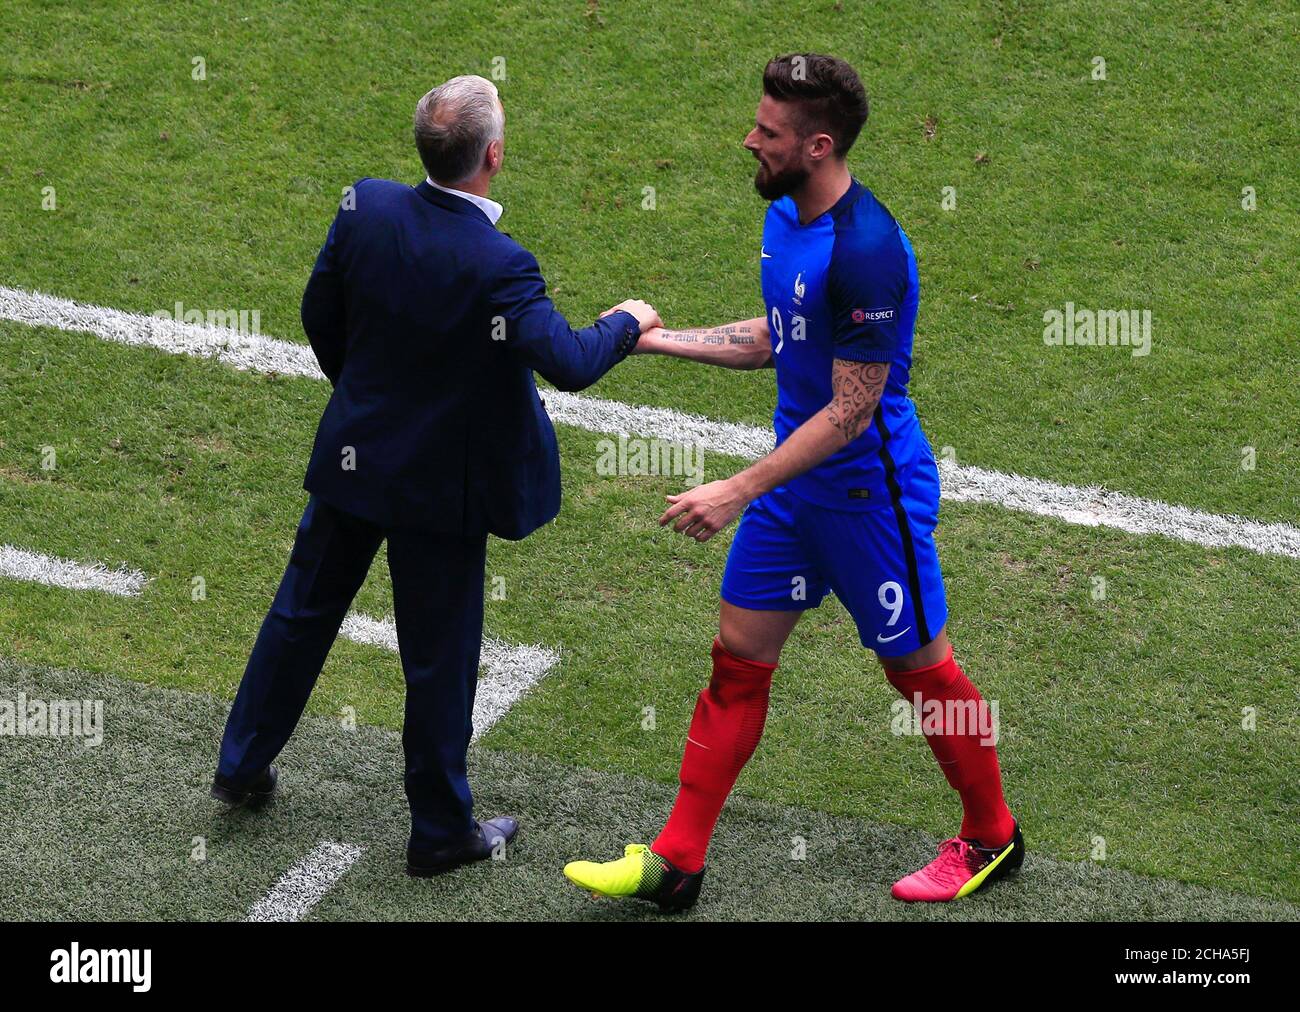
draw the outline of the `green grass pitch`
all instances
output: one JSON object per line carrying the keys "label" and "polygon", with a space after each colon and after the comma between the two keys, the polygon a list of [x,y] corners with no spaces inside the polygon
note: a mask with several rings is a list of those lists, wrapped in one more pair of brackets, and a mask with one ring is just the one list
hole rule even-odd
{"label": "green grass pitch", "polygon": [[[671,325],[715,324],[760,313],[757,248],[763,211],[740,140],[751,125],[763,62],[779,52],[821,49],[851,60],[869,88],[873,115],[849,162],[897,216],[917,249],[923,289],[912,390],[931,441],[964,463],[1076,485],[1095,484],[1211,512],[1294,523],[1300,511],[1300,416],[1293,266],[1300,258],[1295,152],[1300,15],[1264,4],[986,3],[672,3],[243,4],[53,4],[13,0],[0,65],[0,284],[145,314],[174,306],[258,309],[264,333],[302,343],[298,299],[343,187],[364,175],[422,179],[408,125],[417,96],[452,74],[505,72],[506,164],[491,194],[507,207],[501,225],[537,254],[560,307],[577,322],[628,296],[651,300]],[[481,740],[472,755],[482,811],[517,808],[527,821],[511,859],[428,885],[399,875],[405,832],[398,752],[403,680],[395,655],[340,640],[285,762],[285,795],[258,818],[223,818],[204,794],[224,713],[284,564],[306,496],[300,484],[327,386],[0,321],[0,544],[141,569],[153,579],[138,599],[0,580],[0,694],[100,695],[109,705],[105,746],[0,737],[0,766],[18,803],[0,808],[0,862],[29,872],[2,908],[29,917],[240,917],[287,866],[324,838],[364,844],[364,857],[311,914],[318,918],[472,918],[487,905],[517,918],[635,917],[641,912],[589,901],[559,874],[569,857],[614,856],[666,816],[693,699],[705,680],[727,535],[696,546],[654,526],[672,479],[599,476],[597,433],[559,426],[565,501],[559,520],[522,544],[491,543],[488,567],[507,592],[486,606],[489,634],[560,650],[562,663]],[[1300,904],[1299,560],[1073,525],[992,507],[944,502],[939,538],[958,658],[1001,712],[1004,780],[1032,852],[1024,875],[946,911],[893,905],[887,885],[957,827],[958,807],[922,742],[890,733],[892,692],[834,599],[806,617],[782,660],[765,737],[722,818],[700,918],[1296,918]],[[759,425],[771,418],[773,377],[636,358],[614,370],[591,394]],[[1044,346],[1042,313],[1065,305],[1153,310],[1152,353]],[[392,613],[387,569],[379,558],[355,606],[371,616]],[[707,455],[707,478],[729,475],[741,462]],[[363,723],[350,737],[337,730],[345,706]],[[208,840],[208,861],[189,860],[193,836]],[[191,601],[193,576],[205,577],[207,600]],[[44,446],[58,449],[58,468],[41,469]]]}

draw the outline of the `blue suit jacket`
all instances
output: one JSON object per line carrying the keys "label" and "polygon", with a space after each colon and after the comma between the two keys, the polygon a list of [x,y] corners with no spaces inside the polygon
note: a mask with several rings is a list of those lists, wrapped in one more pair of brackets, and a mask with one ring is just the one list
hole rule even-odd
{"label": "blue suit jacket", "polygon": [[303,295],[302,323],[321,367],[335,388],[318,427],[304,488],[336,507],[386,527],[518,539],[557,516],[560,503],[559,460],[554,430],[538,394],[533,369],[563,391],[588,387],[630,352],[640,335],[636,319],[623,311],[576,332],[550,302],[536,259],[468,201],[423,183],[415,187],[387,180],[363,179],[355,185],[355,208],[339,210]]}

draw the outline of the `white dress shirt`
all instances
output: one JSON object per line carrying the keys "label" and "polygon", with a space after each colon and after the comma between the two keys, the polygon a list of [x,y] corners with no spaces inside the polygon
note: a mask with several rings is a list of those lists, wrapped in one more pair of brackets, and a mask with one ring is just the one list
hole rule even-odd
{"label": "white dress shirt", "polygon": [[426,181],[435,188],[467,200],[480,208],[489,219],[491,223],[495,226],[504,209],[501,204],[486,197],[440,185],[426,176]]}

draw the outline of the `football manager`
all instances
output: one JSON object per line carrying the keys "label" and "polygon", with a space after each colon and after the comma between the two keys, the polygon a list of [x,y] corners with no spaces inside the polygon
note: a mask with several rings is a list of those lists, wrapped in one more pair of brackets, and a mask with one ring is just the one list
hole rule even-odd
{"label": "football manager", "polygon": [[504,208],[487,195],[503,160],[504,110],[492,82],[463,75],[434,88],[417,103],[413,134],[428,179],[416,186],[366,177],[347,190],[304,292],[302,325],[333,391],[320,422],[303,487],[310,493],[284,575],[258,635],[224,731],[212,794],[230,805],[267,801],[276,788],[275,760],[300,718],[323,663],[381,542],[386,541],[406,699],[404,723],[405,787],[413,822],[406,855],[408,874],[431,875],[489,856],[515,836],[518,821],[507,816],[476,821],[466,764],[480,655],[487,535],[519,540],[557,516],[561,500],[556,436],[534,383],[534,370],[563,391],[590,386],[633,350],[642,331],[661,324],[653,307],[636,300],[624,301],[587,328],[574,330],[552,304],[535,257],[496,226]]}

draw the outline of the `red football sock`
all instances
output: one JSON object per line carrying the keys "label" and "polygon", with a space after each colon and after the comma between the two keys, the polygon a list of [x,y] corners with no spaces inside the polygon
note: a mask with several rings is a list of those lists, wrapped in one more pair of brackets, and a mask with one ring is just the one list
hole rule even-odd
{"label": "red football sock", "polygon": [[[922,727],[927,731],[925,737],[949,784],[960,794],[964,811],[960,837],[978,841],[986,847],[999,846],[1010,840],[1014,830],[1013,818],[1004,800],[996,748],[992,743],[984,743],[978,723],[965,719],[965,727],[944,725],[942,734],[929,733],[923,711]],[[982,698],[955,660],[950,649],[947,658],[937,665],[903,672],[886,672],[889,681],[913,706],[918,693],[923,705],[936,700],[941,706],[948,701],[972,701],[982,709]],[[968,704],[966,710],[968,716],[972,709]]]}
{"label": "red football sock", "polygon": [[713,670],[708,688],[698,695],[680,769],[680,787],[672,813],[650,849],[690,874],[701,870],[710,838],[724,803],[741,770],[755,750],[765,725],[772,676],[776,666],[742,658],[728,652],[716,638],[712,646]]}

